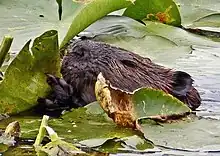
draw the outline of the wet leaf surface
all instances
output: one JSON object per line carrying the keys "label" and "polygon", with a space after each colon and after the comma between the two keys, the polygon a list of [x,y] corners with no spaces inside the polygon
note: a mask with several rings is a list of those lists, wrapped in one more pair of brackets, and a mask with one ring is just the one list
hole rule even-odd
{"label": "wet leaf surface", "polygon": [[147,21],[145,20],[159,21],[159,22],[177,26],[180,26],[181,24],[181,20],[179,12],[177,7],[173,0],[168,0],[164,1],[158,0],[150,0],[146,1],[140,0],[136,0],[134,3],[134,5],[130,5],[122,15],[130,17],[137,20]]}
{"label": "wet leaf surface", "polygon": [[[94,0],[85,4],[78,10],[73,19],[69,29],[64,39],[61,44],[61,48],[67,44],[71,39],[90,25],[99,19],[114,11],[122,9],[129,6],[131,3],[131,2],[124,0],[104,0],[106,1],[100,0]],[[96,11],[99,10],[98,12]]]}
{"label": "wet leaf surface", "polygon": [[172,96],[167,94],[162,91],[157,90],[149,88],[144,88],[139,90],[138,90],[134,93],[133,98],[134,107],[136,114],[138,118],[143,118],[149,116],[154,116],[158,115],[165,116],[179,115],[183,114],[187,112],[191,112],[191,111],[188,106]]}
{"label": "wet leaf surface", "polygon": [[99,103],[103,109],[114,122],[118,125],[123,127],[127,127],[138,130],[142,133],[142,129],[138,123],[138,119],[142,119],[146,118],[161,122],[168,122],[171,120],[176,120],[180,119],[185,116],[191,112],[190,108],[188,106],[172,96],[167,94],[162,91],[150,88],[145,88],[139,89],[129,93],[124,91],[119,88],[112,87],[112,85],[103,76],[101,72],[97,77],[97,81],[95,87],[96,98]]}
{"label": "wet leaf surface", "polygon": [[220,128],[219,124],[220,122],[220,121],[216,120],[199,118],[191,116],[192,117],[188,120],[183,121],[175,123],[169,124],[156,125],[152,125],[146,124],[142,125],[144,130],[147,134],[148,138],[154,141],[155,145],[160,145],[165,147],[163,148],[172,149],[173,147],[173,150],[178,149],[189,151],[201,152],[210,151],[218,149],[220,143],[218,138],[220,134],[218,129]]}
{"label": "wet leaf surface", "polygon": [[189,28],[195,30],[194,33],[198,33],[199,29],[201,32],[199,33],[213,38],[219,38],[220,34],[220,23],[219,25],[220,17],[220,11],[219,9],[220,5],[220,1],[218,0],[207,1],[199,0],[191,0],[193,1],[185,0],[183,1],[179,0],[175,0],[177,3],[179,7],[182,20],[182,24],[185,28]]}
{"label": "wet leaf surface", "polygon": [[61,41],[66,33],[71,22],[73,17],[73,13],[79,5],[71,1],[62,1],[62,7],[65,8],[62,12],[62,21],[59,20],[58,10],[58,6],[55,0],[39,0],[34,3],[28,0],[24,0],[21,2],[14,0],[1,0],[0,5],[0,15],[1,13],[0,19],[1,23],[0,24],[1,29],[0,34],[0,40],[2,40],[3,36],[9,34],[14,37],[14,42],[12,46],[11,52],[18,53],[26,42],[31,39],[49,30],[54,29],[59,32],[59,41]]}
{"label": "wet leaf surface", "polygon": [[49,73],[59,75],[60,65],[60,60],[58,46],[58,40],[57,31],[50,31],[46,32],[42,35],[34,40],[33,44],[30,51],[30,41],[26,43],[26,44],[13,61],[7,69],[4,75],[4,80],[1,82],[0,87],[1,92],[0,93],[0,113],[4,113],[13,114],[21,112],[31,108],[32,107],[37,104],[38,97],[42,97],[48,94],[49,88],[46,82],[46,78],[45,73]]}
{"label": "wet leaf surface", "polygon": [[[220,85],[219,84],[219,58],[218,53],[220,45],[219,42],[213,41],[203,36],[195,35],[178,28],[174,28],[150,22],[144,33],[142,25],[138,23],[137,24],[130,19],[124,19],[120,17],[120,21],[116,16],[109,16],[92,25],[85,31],[88,36],[91,32],[95,36],[95,40],[103,41],[135,52],[143,56],[150,57],[153,61],[174,69],[186,71],[192,75],[195,82],[194,86],[198,89],[202,97],[202,104],[196,114],[204,117],[208,119],[190,119],[182,122],[162,125],[156,123],[144,124],[144,131],[147,137],[151,140],[157,139],[157,143],[154,144],[160,144],[164,146],[169,145],[174,148],[162,148],[162,152],[157,155],[170,154],[180,154],[185,155],[184,149],[187,149],[192,152],[186,152],[190,155],[195,155],[211,150],[213,155],[218,155],[218,145],[219,143],[216,136],[209,136],[209,134],[217,134],[209,131],[210,130],[217,131],[219,121],[214,119],[220,119],[218,111],[220,107],[219,92]],[[146,40],[152,36],[153,32],[160,36],[153,40]],[[165,44],[159,44],[161,39],[160,37],[164,37],[168,42],[164,42]],[[200,137],[208,138],[204,136],[208,136],[210,142],[205,140],[200,142]],[[182,143],[181,138],[179,141],[178,136],[182,138],[186,137],[186,140]],[[118,20],[118,24],[115,24],[113,19]],[[179,147],[183,151],[176,150],[174,149]],[[103,29],[95,29],[100,26]],[[167,138],[161,140],[165,135]],[[177,125],[181,125],[179,129]],[[171,135],[174,139],[170,139]],[[166,134],[170,131],[169,135]],[[200,131],[203,132],[201,135]],[[184,129],[189,129],[185,131]]]}
{"label": "wet leaf surface", "polygon": [[[190,73],[195,81],[194,84],[199,91],[201,95],[203,100],[202,104],[199,108],[199,114],[209,117],[219,118],[219,111],[220,106],[219,99],[219,87],[220,89],[219,80],[219,58],[218,50],[219,52],[220,43],[216,41],[215,42],[203,36],[195,35],[178,28],[174,28],[161,24],[156,24],[149,22],[150,27],[146,28],[139,23],[125,17],[109,16],[97,22],[92,25],[85,31],[87,35],[91,34],[95,35],[95,40],[104,41],[113,45],[127,49],[139,54],[143,56],[151,58],[155,62],[161,64],[167,67],[173,68],[177,70],[181,70]],[[153,34],[151,30],[155,30],[158,35]],[[113,22],[114,20],[118,21],[118,25]],[[94,29],[98,27],[102,27],[104,29]],[[161,29],[158,29],[160,25]],[[143,31],[144,27],[146,31]],[[152,41],[152,36],[154,38]],[[168,42],[163,42],[166,40]]]}
{"label": "wet leaf surface", "polygon": [[[171,124],[163,124],[152,121],[148,121],[142,122],[143,129],[145,136],[151,140],[157,145],[157,149],[152,149],[139,138],[135,137],[135,133],[129,129],[121,128],[115,125],[107,116],[98,104],[92,104],[84,108],[74,110],[70,113],[66,114],[60,119],[52,119],[50,125],[57,133],[67,141],[74,142],[83,142],[89,146],[96,145],[97,149],[105,151],[120,152],[125,153],[117,155],[139,155],[149,151],[157,153],[151,155],[205,155],[210,154],[214,156],[219,154],[219,120],[212,119],[220,119],[219,78],[220,80],[219,69],[219,49],[220,45],[217,38],[210,40],[207,35],[193,34],[182,29],[153,22],[146,22],[147,27],[129,18],[108,16],[92,25],[86,31],[90,33],[97,40],[101,40],[114,45],[131,50],[143,56],[150,57],[153,61],[175,69],[182,70],[190,73],[195,81],[195,86],[200,92],[203,100],[200,108],[196,113],[205,118],[187,118],[180,122],[175,122]],[[209,31],[218,32],[219,26],[218,20],[219,4],[219,0],[207,1],[200,0],[192,1],[184,0],[177,3],[180,9],[183,26],[188,26],[192,28],[201,28]],[[41,33],[42,29],[38,31],[41,27],[37,23],[33,22],[34,26],[25,23],[25,29],[22,25],[22,20],[29,18],[24,18],[16,13],[13,13],[14,17],[13,19],[14,23],[12,27],[6,27],[2,26],[4,34],[8,32],[16,35],[17,41],[12,50],[18,50],[24,42],[36,35],[37,32]],[[28,139],[34,139],[38,131],[40,125],[41,117],[27,116],[22,116],[12,117],[0,122],[0,127],[5,128],[8,123],[16,120],[20,122],[21,126],[21,137]],[[17,154],[26,155],[30,155],[34,153],[30,146],[25,145],[21,145],[16,148],[12,149],[1,147],[2,151],[9,150],[3,155],[13,155]],[[1,24],[7,25],[7,23],[11,23],[8,10],[14,11],[13,7],[8,5],[9,3],[3,0],[0,5],[1,11],[3,11],[1,18],[3,18]],[[47,18],[46,14],[41,14],[38,16],[38,12],[29,12],[21,11],[29,16],[29,13],[33,13],[41,20]],[[61,24],[57,24],[57,14],[55,21],[56,27],[63,26],[65,29],[69,23],[65,26]],[[2,4],[6,4],[10,7],[2,8]],[[17,2],[12,2],[18,9],[20,4],[16,6]],[[39,23],[47,25],[45,21]],[[54,12],[58,13],[56,6]],[[39,12],[40,7],[35,7]],[[73,20],[70,16],[66,19]],[[29,28],[31,28],[31,34]]]}

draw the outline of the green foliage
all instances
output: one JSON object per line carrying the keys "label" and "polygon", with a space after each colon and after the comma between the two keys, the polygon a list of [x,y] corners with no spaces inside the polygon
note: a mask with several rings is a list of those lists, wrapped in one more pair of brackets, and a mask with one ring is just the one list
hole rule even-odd
{"label": "green foliage", "polygon": [[46,82],[46,78],[45,73],[49,73],[59,75],[60,64],[60,60],[58,46],[58,38],[57,31],[48,31],[39,37],[34,40],[33,45],[30,52],[30,41],[26,43],[26,44],[13,61],[8,68],[4,76],[4,79],[0,86],[0,104],[1,102],[0,108],[0,112],[3,113],[15,114],[28,109],[36,105],[37,98],[45,96],[49,90],[48,86]]}
{"label": "green foliage", "polygon": [[172,25],[176,26],[180,26],[181,24],[181,19],[178,8],[177,7],[173,0],[136,0],[134,3],[134,5],[130,5],[125,11],[123,15],[126,16],[130,17],[134,19],[144,21],[149,20],[158,21],[163,23]]}
{"label": "green foliage", "polygon": [[[59,63],[58,40],[57,31],[49,31],[35,40],[30,51],[30,41],[19,51],[26,41],[50,29],[56,29],[60,34],[60,40],[61,42],[69,26],[71,26],[62,43],[62,47],[71,39],[91,24],[92,24],[86,31],[92,34],[95,39],[104,41],[133,51],[144,56],[150,57],[157,62],[168,65],[173,68],[180,68],[185,70],[194,76],[199,82],[197,87],[204,92],[206,98],[213,100],[211,104],[203,105],[207,110],[204,114],[209,117],[212,116],[218,117],[215,108],[218,108],[218,99],[219,85],[218,81],[219,75],[219,42],[215,42],[206,37],[207,35],[203,33],[204,36],[196,35],[178,27],[182,24],[186,28],[206,30],[214,32],[219,36],[219,8],[220,4],[218,0],[209,1],[187,0],[175,0],[176,4],[171,0],[96,0],[83,4],[79,4],[72,1],[52,0],[40,0],[35,3],[29,0],[18,1],[12,0],[1,0],[0,4],[1,24],[0,37],[10,33],[15,39],[12,47],[12,51],[20,52],[8,68],[5,74],[5,78],[0,86],[0,113],[10,113],[14,114],[28,109],[34,106],[39,96],[45,96],[49,89],[45,81],[45,72],[59,75],[60,61]],[[83,108],[75,109],[61,117],[61,119],[53,119],[48,123],[59,134],[53,135],[51,142],[43,149],[45,153],[55,152],[47,149],[57,149],[59,144],[66,149],[66,142],[59,140],[59,136],[70,142],[79,142],[93,148],[103,151],[114,152],[118,152],[122,149],[133,153],[142,152],[153,147],[152,144],[136,136],[136,132],[129,129],[116,126],[96,102]],[[159,124],[155,122],[149,121],[142,125],[144,134],[153,141],[157,147],[168,146],[167,151],[162,148],[159,154],[169,154],[171,153],[183,155],[192,154],[200,154],[209,151],[215,151],[219,150],[219,120],[190,117],[189,120],[176,122],[171,124]],[[148,118],[149,116],[179,114],[190,111],[188,107],[176,99],[160,91],[148,89],[140,89],[134,94],[133,98],[135,105],[135,112],[139,118]],[[1,122],[19,120],[22,130],[22,138],[26,139],[35,138],[40,125],[38,117],[15,116]],[[129,17],[114,17],[110,16],[103,18],[102,17],[113,11],[118,10],[126,7],[124,14]],[[27,150],[22,153],[23,147],[18,146],[20,155],[29,154]],[[15,149],[4,154],[13,155],[18,154]],[[181,151],[168,150],[170,147],[184,149]],[[143,20],[146,25],[144,25],[132,19]],[[9,149],[1,146],[1,152]],[[81,6],[77,12],[75,12],[77,6]],[[93,24],[97,19],[102,19],[94,24]],[[154,22],[156,19],[163,23]],[[192,51],[193,54],[185,55]],[[0,125],[2,129],[5,125]],[[157,152],[158,149],[152,151]],[[213,114],[210,114],[210,109]]]}
{"label": "green foliage", "polygon": [[148,116],[163,115],[165,116],[177,114],[183,114],[187,112],[191,112],[190,108],[188,108],[188,106],[172,96],[167,94],[162,91],[149,88],[142,88],[144,89],[137,90],[132,97],[133,97],[133,100],[135,112],[138,118],[143,118]]}
{"label": "green foliage", "polygon": [[[0,5],[0,26],[1,30],[0,31],[0,41],[6,35],[11,35],[14,39],[11,49],[11,53],[12,52],[17,54],[28,40],[33,39],[42,34],[46,31],[51,30],[57,30],[59,35],[59,42],[61,42],[70,25],[76,9],[81,4],[76,3],[71,0],[63,0],[61,4],[61,0],[57,0],[60,3],[57,5],[56,0],[40,0],[35,1],[25,0],[20,1],[14,0],[1,0]],[[59,15],[58,10],[61,6],[62,3],[62,20],[59,20]]]}
{"label": "green foliage", "polygon": [[8,53],[12,43],[13,39],[11,36],[5,36],[3,39],[3,40],[0,46],[0,67],[1,67]]}
{"label": "green foliage", "polygon": [[[190,27],[190,25],[192,25],[196,22],[204,19],[205,18],[212,16],[217,16],[219,17],[212,22],[216,23],[214,22],[218,23],[220,18],[218,14],[220,13],[219,6],[220,8],[220,1],[218,0],[207,1],[199,0],[174,0],[179,7],[180,13],[182,20],[182,25],[185,27]],[[207,25],[205,26],[209,27],[213,24],[211,23],[206,23]]]}
{"label": "green foliage", "polygon": [[82,6],[81,7],[75,15],[72,21],[72,23],[62,43],[61,44],[61,48],[65,45],[75,36],[87,27],[99,19],[114,11],[124,8],[130,5],[131,3],[130,1],[124,0],[94,0]]}

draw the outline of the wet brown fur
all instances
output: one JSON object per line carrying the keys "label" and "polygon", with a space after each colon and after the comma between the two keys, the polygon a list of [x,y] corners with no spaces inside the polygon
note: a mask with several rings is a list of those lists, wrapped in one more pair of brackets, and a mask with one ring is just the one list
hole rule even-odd
{"label": "wet brown fur", "polygon": [[138,88],[143,87],[150,87],[162,90],[175,96],[185,103],[189,105],[193,110],[197,108],[200,104],[201,100],[197,90],[193,87],[190,86],[185,96],[178,96],[174,94],[173,89],[173,84],[175,83],[173,77],[175,71],[156,64],[152,62],[149,58],[145,58],[124,49],[118,48],[101,42],[97,42],[89,40],[82,40],[71,43],[67,49],[68,54],[64,57],[62,65],[61,72],[65,81],[72,86],[74,90],[75,98],[81,98],[81,100],[87,104],[96,100],[94,92],[94,86],[96,81],[97,75],[101,72],[106,79],[110,81],[113,86],[129,92],[131,92]]}

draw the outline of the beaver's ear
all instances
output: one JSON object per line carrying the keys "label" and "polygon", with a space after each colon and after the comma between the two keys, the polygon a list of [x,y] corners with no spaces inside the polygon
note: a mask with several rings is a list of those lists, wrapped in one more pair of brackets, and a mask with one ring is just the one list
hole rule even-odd
{"label": "beaver's ear", "polygon": [[174,72],[173,76],[172,80],[173,78],[173,85],[172,83],[173,89],[173,91],[172,89],[174,95],[177,96],[186,96],[187,92],[191,90],[192,86],[193,80],[189,74],[185,72],[179,71],[175,71],[177,72]]}

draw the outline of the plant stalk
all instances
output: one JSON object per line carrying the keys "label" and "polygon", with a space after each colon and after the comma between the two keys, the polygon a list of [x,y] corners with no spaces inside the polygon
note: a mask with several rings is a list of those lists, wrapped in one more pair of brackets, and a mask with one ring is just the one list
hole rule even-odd
{"label": "plant stalk", "polygon": [[13,39],[13,37],[9,36],[4,36],[3,40],[0,47],[0,67],[1,67],[4,61],[7,54],[8,53],[12,43]]}

